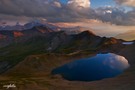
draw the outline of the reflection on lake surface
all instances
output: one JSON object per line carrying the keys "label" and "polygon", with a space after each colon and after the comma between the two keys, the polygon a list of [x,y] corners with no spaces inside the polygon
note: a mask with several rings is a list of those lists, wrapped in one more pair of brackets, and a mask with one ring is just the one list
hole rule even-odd
{"label": "reflection on lake surface", "polygon": [[52,73],[53,75],[58,74],[62,75],[62,77],[68,80],[75,81],[88,81],[99,80],[101,79],[114,77],[120,74],[126,69],[129,67],[128,61],[122,56],[117,55],[115,54],[110,53],[106,54],[98,54],[95,56],[90,58],[86,58],[78,60],[76,60],[70,63],[64,65],[53,70]]}
{"label": "reflection on lake surface", "polygon": [[127,45],[131,45],[135,43],[133,42],[123,42],[122,44]]}

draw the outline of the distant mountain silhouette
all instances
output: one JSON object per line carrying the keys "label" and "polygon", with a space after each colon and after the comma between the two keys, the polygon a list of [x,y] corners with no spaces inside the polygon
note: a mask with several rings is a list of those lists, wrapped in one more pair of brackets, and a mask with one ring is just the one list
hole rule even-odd
{"label": "distant mountain silhouette", "polygon": [[51,24],[52,23],[45,22],[41,22],[37,20],[33,21],[27,23],[23,25],[22,25],[18,22],[17,21],[16,25],[10,26],[12,25],[8,25],[0,26],[0,31],[5,30],[9,30],[10,31],[15,30],[19,31],[31,29],[35,27],[44,26],[51,28],[53,30],[54,30],[58,31],[59,29],[60,28],[56,26]]}
{"label": "distant mountain silhouette", "polygon": [[133,31],[134,30],[130,31],[120,34],[114,37],[119,38],[120,38],[124,40],[131,41],[131,40],[135,40],[135,30]]}

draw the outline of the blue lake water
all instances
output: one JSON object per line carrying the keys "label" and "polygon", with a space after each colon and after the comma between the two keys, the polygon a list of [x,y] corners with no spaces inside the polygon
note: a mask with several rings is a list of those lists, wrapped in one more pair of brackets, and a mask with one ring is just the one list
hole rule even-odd
{"label": "blue lake water", "polygon": [[129,64],[127,60],[122,56],[117,55],[112,53],[107,53],[109,54],[97,54],[96,56],[88,58],[80,59],[81,60],[76,60],[74,61],[59,67],[54,69],[53,71],[52,69],[52,73],[53,75],[58,74],[62,75],[63,78],[71,81],[89,81],[100,80],[106,78],[111,78],[116,76],[122,73],[123,73],[123,71],[129,67]]}
{"label": "blue lake water", "polygon": [[133,42],[123,42],[122,44],[127,45],[131,45],[135,43]]}

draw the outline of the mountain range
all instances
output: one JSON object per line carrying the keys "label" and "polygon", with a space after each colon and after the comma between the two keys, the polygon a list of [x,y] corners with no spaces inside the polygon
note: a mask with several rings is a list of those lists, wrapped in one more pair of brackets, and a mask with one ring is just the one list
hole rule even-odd
{"label": "mountain range", "polygon": [[[122,55],[124,55],[131,60],[130,63],[131,61],[134,65],[133,61],[134,57],[128,57],[126,53],[129,49],[134,51],[134,43],[132,46],[123,44],[124,40],[118,39],[111,37],[110,38],[102,37],[98,36],[89,30],[90,31],[84,31],[73,34],[69,34],[64,31],[60,31],[54,30],[47,26],[43,25],[38,25],[40,26],[35,26],[28,29],[22,30],[1,30],[0,33],[0,80],[3,81],[14,81],[20,90],[51,90],[56,90],[65,89],[62,87],[68,87],[69,84],[58,76],[51,76],[50,74],[51,70],[66,63],[74,60],[77,59],[85,57],[89,57],[97,54],[98,53],[106,53],[110,52],[115,53]],[[59,84],[57,88],[56,87],[56,82],[58,82],[57,84]],[[32,86],[30,85],[35,86],[36,83],[36,87],[30,87]],[[73,90],[73,85],[72,87],[71,85],[72,89]],[[66,84],[66,86],[62,85]],[[69,90],[70,88],[66,89]],[[80,84],[75,84],[78,85]]]}
{"label": "mountain range", "polygon": [[51,23],[44,21],[34,20],[36,21],[32,21],[27,23],[23,25],[22,25],[18,22],[17,21],[16,25],[10,26],[11,25],[6,25],[0,26],[0,31],[4,31],[2,30],[8,31],[6,30],[11,31],[21,31],[31,29],[34,27],[36,27],[43,26],[48,27],[54,31],[64,31],[68,34],[76,34],[81,32],[85,30],[86,30],[86,28],[78,26],[70,27],[60,27],[60,26],[53,23]]}
{"label": "mountain range", "polygon": [[[101,37],[96,35],[92,32],[88,31],[84,31],[80,33],[76,34],[67,34],[66,32],[62,31],[55,31],[50,28],[46,26],[42,26],[35,26],[30,29],[18,31],[14,30],[4,30],[0,31],[0,57],[1,62],[7,62],[6,66],[5,64],[1,69],[0,67],[0,72],[6,71],[10,66],[12,67],[13,66],[25,58],[26,56],[34,54],[47,53],[55,53],[68,54],[81,53],[100,52],[117,52],[122,48],[125,46],[122,44],[123,40],[112,38]],[[4,67],[5,69],[5,70],[3,69]],[[8,63],[9,61],[10,63]],[[7,65],[9,64],[11,65]],[[13,58],[10,58],[11,57]]]}
{"label": "mountain range", "polygon": [[18,31],[30,29],[34,27],[41,26],[47,26],[54,30],[57,30],[58,27],[49,23],[45,22],[41,22],[37,20],[34,21],[32,21],[27,23],[23,25],[22,25],[18,22],[17,21],[16,25],[11,25],[13,26],[9,25],[6,25],[0,26],[0,31],[3,30],[1,31],[6,30],[17,30]]}

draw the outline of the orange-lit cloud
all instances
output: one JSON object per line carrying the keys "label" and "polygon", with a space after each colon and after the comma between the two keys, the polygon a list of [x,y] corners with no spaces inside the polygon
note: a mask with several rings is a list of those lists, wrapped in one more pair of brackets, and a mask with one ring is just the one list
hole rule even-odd
{"label": "orange-lit cloud", "polygon": [[115,0],[116,2],[116,3],[124,5],[129,6],[135,7],[135,0]]}

